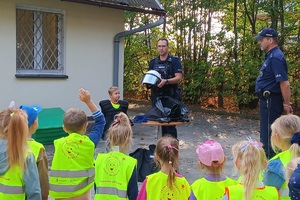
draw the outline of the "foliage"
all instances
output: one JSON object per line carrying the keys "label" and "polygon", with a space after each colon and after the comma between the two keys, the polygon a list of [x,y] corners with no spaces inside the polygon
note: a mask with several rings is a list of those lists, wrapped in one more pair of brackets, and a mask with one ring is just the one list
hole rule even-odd
{"label": "foliage", "polygon": [[[299,77],[300,73],[300,54],[300,31],[299,27],[300,19],[300,0],[293,1],[273,0],[268,1],[262,0],[237,0],[233,1],[225,0],[210,1],[174,0],[160,0],[166,11],[165,24],[125,37],[124,89],[127,94],[137,94],[141,97],[146,90],[140,83],[144,73],[148,70],[148,62],[157,55],[156,48],[156,43],[159,38],[166,37],[170,40],[170,53],[178,56],[182,59],[184,76],[181,86],[184,92],[184,101],[195,104],[201,104],[204,97],[218,97],[218,103],[217,107],[222,108],[224,105],[223,98],[230,98],[234,100],[239,108],[257,108],[258,99],[255,94],[255,81],[264,58],[264,54],[253,37],[264,27],[272,27],[280,33],[279,46],[284,52],[289,65],[289,75],[292,88],[293,104],[298,105],[300,101],[300,95],[297,89],[300,85]],[[126,29],[130,30],[144,25],[153,23],[159,20],[157,16],[146,14],[126,12]]]}

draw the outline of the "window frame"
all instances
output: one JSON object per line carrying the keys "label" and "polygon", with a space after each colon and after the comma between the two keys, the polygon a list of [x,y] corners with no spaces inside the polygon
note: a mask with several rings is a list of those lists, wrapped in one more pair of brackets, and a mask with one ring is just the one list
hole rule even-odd
{"label": "window frame", "polygon": [[[18,78],[60,78],[65,79],[69,77],[66,75],[65,58],[65,17],[66,15],[65,10],[59,9],[48,8],[36,6],[32,6],[20,4],[19,4],[17,5],[16,6],[16,30],[17,32],[18,20],[17,15],[17,11],[18,9],[27,11],[25,10],[36,12],[44,12],[62,15],[62,19],[61,21],[57,26],[57,27],[61,26],[61,31],[59,34],[58,32],[59,36],[60,44],[55,49],[60,50],[61,54],[57,59],[60,64],[61,62],[61,65],[62,69],[50,70],[52,69],[43,69],[39,70],[35,69],[18,69],[17,63],[18,61],[18,49],[19,43],[18,38],[18,34],[16,31],[16,72],[15,77]],[[36,58],[36,51],[34,51],[34,58]],[[32,60],[35,64],[36,60],[36,59]],[[42,57],[39,59],[43,59],[43,55]],[[33,42],[36,43],[36,41]],[[35,27],[35,22],[34,25]]]}

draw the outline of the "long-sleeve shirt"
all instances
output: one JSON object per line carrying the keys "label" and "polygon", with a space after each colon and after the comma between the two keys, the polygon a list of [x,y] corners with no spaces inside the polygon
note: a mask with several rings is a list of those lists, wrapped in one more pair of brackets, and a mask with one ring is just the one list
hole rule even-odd
{"label": "long-sleeve shirt", "polygon": [[33,154],[29,153],[26,160],[26,170],[23,176],[23,178],[25,186],[26,200],[41,200],[41,191],[39,178],[38,171],[34,156]]}
{"label": "long-sleeve shirt", "polygon": [[129,200],[136,200],[138,193],[138,188],[136,186],[138,181],[137,176],[137,168],[135,167],[128,183],[127,193],[128,197]]}
{"label": "long-sleeve shirt", "polygon": [[46,153],[44,149],[41,149],[36,162],[37,164],[37,168],[39,173],[39,177],[41,189],[42,195],[42,200],[48,200],[49,190],[49,185],[48,168],[48,161]]}
{"label": "long-sleeve shirt", "polygon": [[97,111],[93,113],[93,117],[95,121],[94,125],[89,135],[88,136],[93,143],[95,144],[95,149],[103,134],[104,129],[106,122],[103,113],[102,114],[101,110],[97,110]]}

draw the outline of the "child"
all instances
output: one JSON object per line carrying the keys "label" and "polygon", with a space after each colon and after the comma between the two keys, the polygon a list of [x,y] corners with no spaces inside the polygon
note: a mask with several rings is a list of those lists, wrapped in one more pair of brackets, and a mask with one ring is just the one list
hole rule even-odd
{"label": "child", "polygon": [[110,152],[105,154],[98,154],[95,164],[96,166],[95,183],[96,187],[95,196],[95,200],[106,199],[123,199],[136,200],[138,192],[137,177],[137,170],[136,166],[137,164],[137,160],[127,155],[127,154],[131,147],[132,141],[132,131],[130,123],[127,115],[121,112],[115,116],[115,119],[108,130],[108,138],[110,145]]}
{"label": "child", "polygon": [[28,130],[29,128],[28,134],[27,143],[34,155],[36,162],[38,170],[41,190],[42,196],[42,200],[48,200],[49,190],[48,166],[48,161],[45,149],[43,145],[32,138],[32,136],[36,131],[38,127],[38,113],[42,111],[42,108],[39,106],[29,106],[21,105],[20,108],[26,112],[28,116]]}
{"label": "child", "polygon": [[192,190],[190,200],[213,199],[221,199],[224,194],[225,188],[227,186],[234,185],[238,183],[238,182],[221,173],[225,164],[226,156],[225,158],[224,152],[221,145],[217,142],[212,140],[208,140],[202,144],[197,148],[196,152],[199,158],[199,166],[206,172],[204,177],[195,181],[191,186]]}
{"label": "child", "polygon": [[300,156],[300,151],[298,142],[292,139],[300,130],[300,118],[295,115],[290,114],[288,115],[284,115],[276,119],[271,126],[272,131],[271,140],[272,149],[278,154],[273,157],[268,163],[267,169],[265,170],[263,182],[269,186],[275,186],[279,190],[281,199],[289,199],[289,193],[288,188],[285,177],[284,169],[287,165],[292,159]]}
{"label": "child", "polygon": [[233,158],[235,166],[239,172],[241,176],[241,184],[229,186],[225,188],[225,194],[222,200],[242,200],[240,199],[247,200],[259,199],[278,200],[279,196],[277,189],[274,187],[269,186],[265,186],[263,182],[259,178],[260,174],[265,168],[267,164],[267,160],[265,152],[262,147],[261,143],[248,139],[248,141],[242,141],[235,144],[232,148]]}
{"label": "child", "polygon": [[137,198],[137,200],[172,199],[177,198],[175,199],[185,200],[189,199],[190,193],[190,187],[188,181],[181,175],[176,172],[176,169],[178,169],[179,149],[178,140],[172,137],[167,137],[165,136],[160,138],[157,142],[155,153],[155,160],[161,169],[159,172],[147,176],[143,183]]}
{"label": "child", "polygon": [[93,114],[95,121],[93,128],[89,136],[85,135],[88,123],[86,114],[82,110],[75,108],[70,108],[65,114],[63,118],[63,130],[69,134],[69,136],[58,139],[54,141],[55,152],[54,153],[50,175],[50,197],[61,200],[63,199],[74,200],[90,200],[90,190],[93,186],[94,182],[95,169],[94,164],[94,150],[98,143],[103,133],[105,122],[104,116],[91,99],[89,91],[82,89],[79,90],[79,99],[85,103]]}
{"label": "child", "polygon": [[113,86],[109,88],[108,92],[110,99],[108,100],[103,100],[99,102],[99,104],[103,113],[105,117],[106,123],[104,130],[104,135],[103,133],[102,139],[105,139],[107,131],[111,124],[114,120],[114,116],[119,113],[122,112],[126,114],[127,115],[128,106],[128,102],[121,100],[120,99],[120,92],[118,87],[114,86]]}
{"label": "child", "polygon": [[[1,200],[12,199],[23,199],[27,198],[27,200],[41,200],[41,193],[40,184],[38,176],[38,172],[37,168],[33,154],[27,151],[28,146],[26,142],[28,129],[27,122],[27,114],[20,109],[15,107],[11,107],[4,110],[0,113],[0,183],[1,186],[0,197]],[[3,189],[7,188],[8,190]]]}

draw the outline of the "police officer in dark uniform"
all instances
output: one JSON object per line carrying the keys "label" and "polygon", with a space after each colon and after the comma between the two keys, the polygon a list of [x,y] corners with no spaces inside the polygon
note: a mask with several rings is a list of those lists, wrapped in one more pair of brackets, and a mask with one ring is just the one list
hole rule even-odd
{"label": "police officer in dark uniform", "polygon": [[[157,43],[157,48],[159,56],[151,60],[149,64],[149,70],[154,70],[158,71],[161,75],[161,82],[155,87],[151,87],[151,98],[152,106],[156,105],[155,104],[156,97],[161,96],[169,96],[177,99],[181,101],[181,91],[178,87],[178,83],[182,80],[182,66],[181,62],[179,58],[175,56],[171,56],[168,52],[168,40],[165,38],[160,38]],[[177,139],[177,131],[176,126],[162,126],[162,135],[169,134]]]}
{"label": "police officer in dark uniform", "polygon": [[256,86],[255,90],[259,97],[260,101],[260,139],[263,144],[264,149],[268,158],[272,158],[275,154],[271,147],[270,137],[271,135],[270,125],[279,117],[284,113],[288,114],[293,112],[291,105],[290,98],[291,94],[290,89],[290,84],[288,80],[287,69],[287,63],[284,56],[283,52],[278,48],[277,44],[277,40],[278,34],[274,29],[270,28],[265,28],[254,38],[257,39],[261,49],[266,53],[264,62],[260,69],[258,77],[256,81]]}

